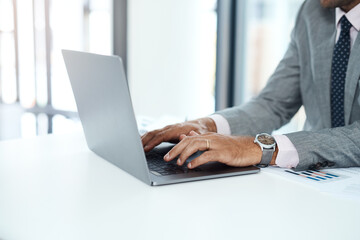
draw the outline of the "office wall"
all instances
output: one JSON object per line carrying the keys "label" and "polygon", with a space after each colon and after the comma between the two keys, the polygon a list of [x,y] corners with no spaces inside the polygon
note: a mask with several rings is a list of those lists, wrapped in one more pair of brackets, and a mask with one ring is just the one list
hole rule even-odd
{"label": "office wall", "polygon": [[214,9],[215,1],[207,0],[130,0],[128,5],[128,78],[134,107],[137,115],[147,116],[155,118],[165,115],[170,115],[180,119],[193,118],[209,114],[214,111],[214,98],[213,94],[215,74],[216,16]]}

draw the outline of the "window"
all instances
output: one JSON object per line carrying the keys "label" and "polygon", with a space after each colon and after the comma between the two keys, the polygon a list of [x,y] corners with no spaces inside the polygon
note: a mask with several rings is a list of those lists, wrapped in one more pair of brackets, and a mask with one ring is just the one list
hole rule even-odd
{"label": "window", "polygon": [[[290,40],[291,31],[295,23],[295,19],[298,11],[303,0],[253,0],[247,1],[246,20],[246,33],[244,34],[246,43],[245,58],[245,82],[243,92],[244,100],[247,101],[258,94],[265,85],[267,81],[284,55]],[[302,108],[294,119],[285,127],[278,131],[278,133],[283,132],[296,131],[302,129],[305,118],[305,114]]]}
{"label": "window", "polygon": [[128,77],[135,111],[137,115],[147,116],[157,119],[165,115],[169,115],[181,121],[203,116],[214,112],[214,99],[216,51],[217,17],[215,0],[130,0],[128,4]]}
{"label": "window", "polygon": [[[15,115],[10,118],[6,117],[0,127],[0,139],[24,136],[32,136],[38,134],[45,134],[49,132],[65,132],[80,128],[79,122],[71,120],[77,117],[75,103],[61,53],[62,48],[108,54],[112,54],[112,0],[32,0],[0,0],[0,102],[13,106],[13,110],[3,106],[0,110],[7,111],[3,115]],[[14,128],[15,134],[4,134],[9,127]],[[13,121],[20,117],[22,121]]]}

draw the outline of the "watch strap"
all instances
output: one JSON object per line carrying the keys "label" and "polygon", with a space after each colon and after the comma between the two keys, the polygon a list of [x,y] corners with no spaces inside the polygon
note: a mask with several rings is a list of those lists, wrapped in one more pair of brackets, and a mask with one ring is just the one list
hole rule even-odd
{"label": "watch strap", "polygon": [[267,167],[270,163],[272,159],[274,151],[274,148],[266,149],[265,147],[262,152],[262,156],[261,161],[257,166],[262,168]]}

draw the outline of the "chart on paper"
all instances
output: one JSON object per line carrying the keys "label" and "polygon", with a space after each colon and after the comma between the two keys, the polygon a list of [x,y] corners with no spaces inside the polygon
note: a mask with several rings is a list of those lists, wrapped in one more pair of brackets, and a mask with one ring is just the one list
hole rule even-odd
{"label": "chart on paper", "polygon": [[284,172],[297,176],[301,178],[304,178],[310,181],[323,182],[327,182],[339,180],[346,178],[348,178],[349,177],[341,175],[329,173],[324,171],[310,170],[303,171],[297,172],[290,170],[284,170]]}
{"label": "chart on paper", "polygon": [[262,169],[262,171],[278,175],[287,179],[295,181],[300,182],[308,186],[312,186],[321,191],[330,193],[344,197],[349,197],[360,201],[360,167],[359,167],[328,169],[316,171],[311,170],[301,171],[293,171],[293,170],[276,167],[270,167]]}

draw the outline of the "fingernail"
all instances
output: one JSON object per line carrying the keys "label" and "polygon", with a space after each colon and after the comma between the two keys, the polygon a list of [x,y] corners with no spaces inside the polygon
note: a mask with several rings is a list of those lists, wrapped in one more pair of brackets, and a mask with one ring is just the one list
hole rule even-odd
{"label": "fingernail", "polygon": [[178,158],[177,163],[179,166],[181,163],[181,162],[180,158]]}
{"label": "fingernail", "polygon": [[190,162],[188,165],[188,168],[192,168],[192,164]]}
{"label": "fingernail", "polygon": [[144,148],[145,151],[149,149],[148,148],[150,147],[146,146]]}
{"label": "fingernail", "polygon": [[169,160],[170,156],[168,152],[164,157],[165,160]]}

